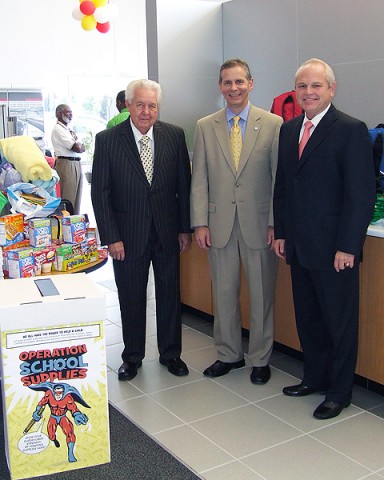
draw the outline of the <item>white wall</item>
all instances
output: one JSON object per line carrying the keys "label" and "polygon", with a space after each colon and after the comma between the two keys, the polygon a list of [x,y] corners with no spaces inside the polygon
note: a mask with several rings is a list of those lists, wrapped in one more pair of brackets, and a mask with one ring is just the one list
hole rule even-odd
{"label": "white wall", "polygon": [[[72,18],[72,10],[79,5],[78,0],[12,0],[8,1],[2,0],[0,4],[0,14],[1,24],[0,28],[1,62],[0,88],[43,88],[47,82],[52,83],[57,76],[84,77],[89,78],[89,87],[92,87],[91,78],[97,76],[111,76],[116,78],[116,89],[121,90],[118,77],[140,78],[147,76],[145,5],[145,0],[111,0],[118,8],[118,16],[113,20],[111,29],[106,35],[95,31],[84,31],[79,23]],[[113,96],[117,93],[114,87]]]}
{"label": "white wall", "polygon": [[[273,98],[277,95],[293,88],[293,75],[297,68],[298,59],[297,44],[298,21],[296,4],[297,0],[234,0],[223,6],[223,23],[224,37],[223,42],[224,58],[241,57],[249,63],[255,84],[250,96],[251,101],[256,105],[267,110],[271,108]],[[309,11],[311,1],[307,1]]]}
{"label": "white wall", "polygon": [[195,125],[198,118],[213,112],[224,105],[218,87],[218,71],[222,61],[222,8],[220,3],[191,0],[157,0],[158,58],[158,81],[162,85],[164,94],[160,112],[162,120],[177,124],[185,129],[188,148],[192,150]]}
{"label": "white wall", "polygon": [[335,71],[337,82],[337,90],[334,102],[337,107],[349,114],[365,121],[370,129],[384,122],[384,98],[382,84],[384,76],[384,37],[383,33],[384,13],[384,2],[380,0],[356,0],[350,3],[343,0],[234,0],[223,5],[224,57],[241,56],[249,61],[255,77],[255,87],[251,97],[256,104],[269,109],[275,96],[294,87],[294,72],[302,62],[312,57],[317,57],[329,62]]}

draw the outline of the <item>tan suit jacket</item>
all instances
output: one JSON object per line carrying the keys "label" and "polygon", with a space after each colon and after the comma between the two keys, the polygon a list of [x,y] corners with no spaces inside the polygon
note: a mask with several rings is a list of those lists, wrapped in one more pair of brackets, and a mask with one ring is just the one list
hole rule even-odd
{"label": "tan suit jacket", "polygon": [[193,170],[191,196],[191,227],[208,226],[211,233],[212,247],[221,248],[227,244],[234,224],[236,209],[242,234],[247,245],[253,249],[267,248],[267,240],[268,226],[273,226],[273,216],[272,197],[277,164],[279,131],[283,120],[278,116],[251,105],[238,170],[236,174],[232,157],[225,108],[198,121],[197,125],[192,165]]}

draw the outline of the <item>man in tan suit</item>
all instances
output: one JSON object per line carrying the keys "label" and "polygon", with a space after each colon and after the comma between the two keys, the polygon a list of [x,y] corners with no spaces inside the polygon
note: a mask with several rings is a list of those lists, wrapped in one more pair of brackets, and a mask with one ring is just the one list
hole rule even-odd
{"label": "man in tan suit", "polygon": [[[198,121],[196,132],[192,166],[191,221],[198,246],[208,250],[215,300],[214,337],[219,359],[204,371],[204,376],[215,377],[227,374],[231,369],[243,367],[245,363],[242,345],[241,324],[239,305],[240,267],[242,263],[248,281],[250,294],[250,326],[248,359],[252,367],[251,382],[257,384],[266,384],[270,377],[269,359],[273,348],[274,299],[277,264],[272,249],[274,238],[272,210],[272,199],[278,152],[278,140],[282,118],[249,104],[248,96],[254,85],[248,64],[243,60],[235,58],[225,62],[220,69],[219,86],[227,105],[221,110]],[[240,147],[232,146],[232,128],[234,123],[240,126]],[[240,159],[236,163],[236,148],[239,152],[241,147]]]}

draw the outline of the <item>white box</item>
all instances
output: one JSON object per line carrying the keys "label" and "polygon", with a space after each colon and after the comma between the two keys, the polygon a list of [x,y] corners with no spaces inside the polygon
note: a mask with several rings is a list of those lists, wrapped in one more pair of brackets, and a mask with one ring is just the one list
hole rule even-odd
{"label": "white box", "polygon": [[87,227],[86,219],[85,215],[72,215],[70,216],[65,216],[61,218],[63,238],[64,243],[81,243],[86,239]]}
{"label": "white box", "polygon": [[28,223],[28,235],[29,241],[31,246],[35,247],[39,247],[50,246],[52,243],[51,222],[49,218],[39,218],[35,219],[30,219]]}
{"label": "white box", "polygon": [[[99,287],[88,279],[85,273],[76,273],[0,281],[0,315],[3,412],[6,454],[12,479],[21,479],[67,471],[110,462],[109,427],[104,322],[106,315],[105,298]],[[67,446],[67,438],[59,424],[54,439],[48,435],[48,422],[55,422],[54,412],[59,408],[64,409],[61,413],[71,421],[74,436]],[[37,282],[48,280],[47,288],[39,287],[52,295],[41,295]]]}
{"label": "white box", "polygon": [[8,274],[9,278],[14,279],[22,278],[31,277],[35,275],[35,271],[34,267],[35,263],[33,255],[33,248],[29,247],[22,248],[13,250],[11,249],[6,252],[7,256],[7,262]]}

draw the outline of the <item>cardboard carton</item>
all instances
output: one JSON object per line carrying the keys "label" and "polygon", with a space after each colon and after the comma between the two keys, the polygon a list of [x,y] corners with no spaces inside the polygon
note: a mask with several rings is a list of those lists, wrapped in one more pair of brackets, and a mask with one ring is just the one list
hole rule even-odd
{"label": "cardboard carton", "polygon": [[63,239],[65,243],[78,243],[82,242],[86,239],[87,225],[86,219],[85,215],[71,215],[69,216],[65,216],[61,218]]}
{"label": "cardboard carton", "polygon": [[[109,426],[104,322],[106,315],[105,298],[101,290],[82,273],[78,273],[0,281],[0,299],[1,357],[3,410],[6,456],[12,480],[16,480],[69,471],[110,462]],[[57,402],[60,402],[62,420],[59,425],[55,416]],[[54,423],[56,432],[52,434]]]}
{"label": "cardboard carton", "polygon": [[20,242],[24,240],[24,215],[20,213],[15,214],[11,214],[0,217],[0,246],[6,246]]}

